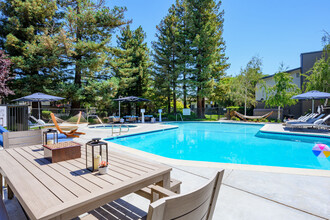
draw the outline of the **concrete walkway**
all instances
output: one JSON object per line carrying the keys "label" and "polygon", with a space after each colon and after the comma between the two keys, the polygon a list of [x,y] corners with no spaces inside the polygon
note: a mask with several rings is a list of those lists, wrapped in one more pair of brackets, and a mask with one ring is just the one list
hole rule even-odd
{"label": "concrete walkway", "polygon": [[[218,199],[213,219],[254,219],[294,219],[329,219],[330,215],[330,177],[302,175],[242,170],[238,169],[225,169],[225,175]],[[175,165],[158,159],[156,162],[165,164],[172,167],[171,176],[182,181],[182,193],[190,192],[206,183],[209,178],[213,176],[217,169],[204,167]],[[80,126],[80,130],[87,134],[75,140],[84,143],[95,137],[111,137],[110,130],[94,129],[87,128],[86,126]],[[134,194],[130,194],[122,198],[122,199],[147,212],[149,201],[141,197]],[[5,199],[6,206],[9,210],[12,219],[26,219],[16,199],[9,201]],[[129,133],[138,133],[144,131],[148,131],[169,128],[169,125],[159,124],[147,124],[141,125],[137,128],[132,128]],[[110,151],[121,151],[116,147],[110,145]],[[123,150],[122,152],[135,157],[141,157]]]}

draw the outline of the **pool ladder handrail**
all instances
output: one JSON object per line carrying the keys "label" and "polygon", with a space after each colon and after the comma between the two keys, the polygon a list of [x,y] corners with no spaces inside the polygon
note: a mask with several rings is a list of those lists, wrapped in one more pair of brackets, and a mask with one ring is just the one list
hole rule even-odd
{"label": "pool ladder handrail", "polygon": [[91,117],[96,117],[102,125],[104,128],[105,126],[105,125],[99,117],[98,115],[88,115],[87,117],[87,121],[88,123],[88,118]]}
{"label": "pool ladder handrail", "polygon": [[177,115],[180,115],[181,120],[183,123],[183,119],[181,113],[176,113],[176,122],[177,120]]}
{"label": "pool ladder handrail", "polygon": [[[127,131],[125,132],[129,132],[129,126],[124,124],[120,124],[119,128],[119,132],[118,132],[120,136],[122,131],[122,126],[126,126],[127,127]],[[113,131],[114,125],[113,123],[112,126],[112,137],[114,134],[114,129]],[[116,131],[115,133],[117,133]]]}

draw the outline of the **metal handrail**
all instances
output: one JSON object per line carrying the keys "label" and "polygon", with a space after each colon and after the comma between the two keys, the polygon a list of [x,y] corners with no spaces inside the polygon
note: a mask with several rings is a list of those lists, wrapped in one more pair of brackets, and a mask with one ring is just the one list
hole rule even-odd
{"label": "metal handrail", "polygon": [[98,116],[99,115],[88,115],[87,117],[87,121],[88,123],[88,118],[91,117],[96,117],[101,124],[102,124],[104,128],[105,126],[105,125],[102,121]]}
{"label": "metal handrail", "polygon": [[177,115],[180,115],[181,120],[183,123],[183,119],[181,113],[176,113],[176,122],[177,120]]}
{"label": "metal handrail", "polygon": [[[119,132],[118,132],[120,136],[122,131],[122,126],[126,126],[127,127],[127,131],[124,132],[129,132],[129,126],[124,124],[120,124],[119,127]],[[118,133],[116,132],[114,132],[114,126],[116,125],[112,124],[112,135],[113,137],[114,133]]]}

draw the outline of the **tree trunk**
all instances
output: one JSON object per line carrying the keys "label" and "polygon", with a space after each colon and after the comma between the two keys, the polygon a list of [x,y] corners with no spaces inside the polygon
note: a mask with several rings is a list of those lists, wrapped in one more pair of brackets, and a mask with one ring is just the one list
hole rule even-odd
{"label": "tree trunk", "polygon": [[173,110],[175,115],[177,111],[176,100],[176,85],[177,84],[173,83]]}
{"label": "tree trunk", "polygon": [[202,110],[202,99],[199,94],[199,93],[201,89],[199,86],[197,89],[197,116],[198,118],[202,118],[203,115]]}
{"label": "tree trunk", "polygon": [[183,94],[184,108],[187,108],[187,93],[186,89],[187,91],[186,82],[186,69],[184,66],[183,79]]}
{"label": "tree trunk", "polygon": [[205,112],[205,101],[203,97],[202,100],[202,108],[201,106],[202,110],[202,118],[204,118]]}
{"label": "tree trunk", "polygon": [[[81,66],[80,68],[82,58],[80,50],[77,50],[77,56],[74,57],[75,61],[75,75],[74,84],[78,86],[78,88],[81,88]],[[78,97],[74,97],[72,101],[71,110],[70,114],[73,115],[75,115],[79,110],[81,106],[80,105],[80,100],[78,100]],[[76,43],[77,45],[79,41],[82,38],[79,27],[77,24],[76,33]],[[77,3],[77,13],[79,16],[80,12],[79,3]]]}
{"label": "tree trunk", "polygon": [[170,89],[168,85],[167,103],[167,110],[168,114],[170,114],[171,108],[171,98]]}
{"label": "tree trunk", "polygon": [[282,107],[278,106],[278,120],[281,120],[280,110],[281,108]]}

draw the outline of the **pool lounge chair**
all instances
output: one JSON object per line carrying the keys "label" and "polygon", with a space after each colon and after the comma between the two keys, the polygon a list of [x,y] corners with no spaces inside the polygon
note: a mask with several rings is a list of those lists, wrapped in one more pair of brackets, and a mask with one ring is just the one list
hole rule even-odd
{"label": "pool lounge chair", "polygon": [[326,114],[321,114],[316,117],[312,117],[306,120],[300,121],[288,121],[287,120],[286,125],[291,124],[295,124],[303,122],[309,123],[313,123],[319,119],[320,119]]}
{"label": "pool lounge chair", "polygon": [[[184,219],[194,220],[196,219],[211,220],[213,216],[224,172],[225,171],[217,172],[217,174],[203,186],[193,192],[180,195],[159,186],[152,186],[152,192],[160,196],[160,199],[150,204],[147,216],[143,216],[140,212],[133,219],[138,219],[137,216],[139,216],[139,219],[155,220]],[[79,219],[85,220],[96,219],[132,219],[130,218],[126,218],[127,215],[131,215],[135,207],[131,205],[127,207],[117,203],[115,201],[90,212],[85,216]]]}
{"label": "pool lounge chair", "polygon": [[31,115],[31,116],[28,117],[30,118],[37,123],[33,123],[32,121],[32,126],[29,127],[51,127],[55,125],[52,123],[47,123],[41,119],[38,119]]}
{"label": "pool lounge chair", "polygon": [[[52,113],[50,114],[56,128],[60,133],[66,135],[68,137],[79,137],[81,135],[85,135],[85,133],[81,132],[77,132],[78,127],[76,127],[68,131],[63,131],[62,129],[66,127],[60,127],[57,123],[57,122],[53,113]],[[72,128],[72,126],[68,126],[67,128]]]}
{"label": "pool lounge chair", "polygon": [[322,119],[319,119],[312,123],[303,122],[299,123],[292,124],[288,124],[287,127],[296,128],[315,128],[320,129],[325,128],[329,128],[329,127],[326,123],[327,120],[330,119],[330,114],[328,115]]}
{"label": "pool lounge chair", "polygon": [[314,118],[319,114],[315,113],[310,113],[312,114],[307,114],[304,116],[302,116],[295,120],[291,120],[287,121],[287,123],[291,123],[295,122],[293,123],[300,122],[306,122],[306,121]]}

